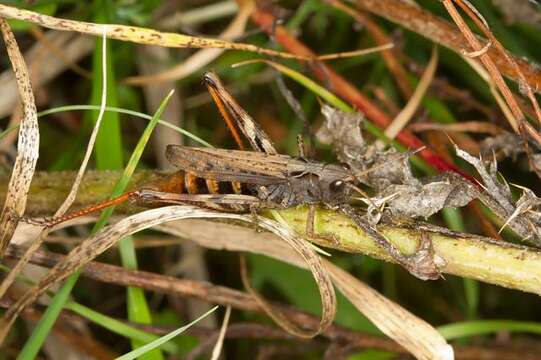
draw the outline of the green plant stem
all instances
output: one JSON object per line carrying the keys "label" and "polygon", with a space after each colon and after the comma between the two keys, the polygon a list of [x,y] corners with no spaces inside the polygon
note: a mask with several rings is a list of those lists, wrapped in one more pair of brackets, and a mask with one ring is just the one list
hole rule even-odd
{"label": "green plant stem", "polygon": [[[433,245],[435,258],[443,264],[439,267],[441,272],[458,276],[482,281],[509,288],[516,289],[541,295],[541,250],[512,244],[488,238],[462,233],[456,233],[447,229],[420,222],[413,222],[406,224],[399,225],[391,224],[384,224],[378,225],[378,230],[391,241],[405,254],[413,254],[422,235],[429,235]],[[319,210],[316,217],[316,233],[332,233],[338,238],[337,244],[323,238],[315,241],[320,246],[329,247],[352,253],[360,253],[391,262],[388,253],[374,243],[369,236],[352,223],[350,219],[336,212],[328,210]],[[281,216],[300,234],[304,233],[307,215],[306,209],[290,209],[280,211]]]}
{"label": "green plant stem", "polygon": [[[425,230],[420,226],[430,227],[430,224],[411,222],[408,227],[395,225],[379,225],[379,229],[404,252],[412,253],[422,233],[429,231],[437,254],[448,263],[440,270],[444,273],[471,278],[506,287],[534,293],[541,294],[541,284],[538,279],[541,278],[541,252],[537,249],[515,245],[493,239],[460,233],[455,233],[443,228],[432,227],[433,231]],[[388,255],[373,243],[368,236],[351,223],[348,218],[336,212],[319,210],[316,221],[316,231],[334,233],[341,239],[336,245],[322,240],[317,244],[348,252],[365,254],[389,261]],[[51,181],[55,178],[55,187],[65,188],[71,184],[74,174],[66,172],[60,174],[38,173],[34,180],[27,206],[28,210],[35,215],[50,215],[56,208],[58,199],[63,195],[56,193],[53,197],[47,188],[51,186]],[[82,188],[79,195],[82,199],[102,199],[108,196],[119,173],[92,171],[87,174],[88,185]],[[304,233],[307,212],[301,208],[280,211],[281,216],[298,231]],[[160,174],[148,170],[134,173],[135,187],[142,185],[149,179],[160,180]],[[130,207],[120,207],[118,212],[133,213],[138,208]],[[0,200],[5,194],[5,188],[0,188]],[[0,174],[0,184],[3,178]]]}

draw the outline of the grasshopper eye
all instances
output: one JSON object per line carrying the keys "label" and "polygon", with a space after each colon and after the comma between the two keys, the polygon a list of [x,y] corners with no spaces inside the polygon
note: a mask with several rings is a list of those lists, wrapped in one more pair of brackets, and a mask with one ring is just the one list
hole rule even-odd
{"label": "grasshopper eye", "polygon": [[335,180],[329,185],[329,189],[333,192],[337,192],[342,190],[343,189],[345,184],[343,180]]}
{"label": "grasshopper eye", "polygon": [[340,163],[340,165],[343,169],[347,171],[351,170],[351,168],[349,164],[345,163]]}

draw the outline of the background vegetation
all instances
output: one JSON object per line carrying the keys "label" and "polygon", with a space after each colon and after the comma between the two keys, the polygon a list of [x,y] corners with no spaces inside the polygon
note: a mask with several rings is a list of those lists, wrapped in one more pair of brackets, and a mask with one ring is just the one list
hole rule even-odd
{"label": "background vegetation", "polygon": [[[204,73],[213,69],[240,103],[268,133],[281,153],[297,155],[296,134],[306,133],[306,124],[314,131],[323,124],[319,90],[307,87],[306,81],[284,76],[266,63],[231,66],[262,56],[248,51],[156,47],[115,40],[102,44],[102,38],[46,29],[25,21],[9,20],[26,61],[38,110],[55,112],[39,116],[39,158],[36,175],[27,206],[27,215],[42,216],[54,213],[70,187],[72,176],[54,172],[78,170],[83,159],[103,94],[103,62],[105,58],[107,106],[148,114],[152,121],[117,111],[105,111],[90,164],[92,173],[84,180],[74,207],[107,198],[126,164],[139,167],[132,180],[138,185],[154,179],[156,170],[172,170],[163,155],[166,144],[201,145],[196,141],[160,124],[151,132],[159,117],[219,148],[237,147],[201,81]],[[381,45],[382,37],[395,44],[389,55],[400,69],[391,68],[381,52],[326,61],[384,115],[375,117],[339,91],[326,72],[309,63],[266,56],[314,80],[351,106],[365,113],[368,121],[382,128],[381,118],[394,119],[409,101],[429,63],[435,41],[431,34],[413,31],[371,12],[365,1],[340,3],[320,0],[260,3],[251,11],[244,1],[115,1],[90,1],[3,1],[7,5],[61,18],[98,23],[123,24],[210,38],[225,34],[229,40],[296,53],[274,29],[278,25],[318,54],[333,54]],[[458,358],[537,358],[541,355],[539,295],[449,275],[438,281],[420,281],[398,266],[364,255],[332,250],[331,261],[433,326],[453,344]],[[131,335],[125,324],[160,336],[197,318],[211,307],[201,295],[145,291],[118,280],[128,275],[119,273],[116,280],[100,281],[100,276],[78,278],[67,304],[54,324],[43,347],[33,329],[53,295],[23,314],[3,343],[0,358],[32,358],[37,350],[44,358],[63,358],[68,351],[78,357],[111,358],[127,352],[155,338]],[[491,85],[465,61],[460,51],[472,52],[464,39],[460,48],[438,46],[437,69],[406,127],[420,142],[398,140],[403,149],[426,146],[447,163],[472,176],[478,176],[471,166],[455,155],[454,144],[478,156],[484,143],[514,129],[491,92]],[[234,305],[222,358],[311,358],[385,359],[411,356],[387,337],[340,294],[335,322],[342,327],[330,336],[300,341],[275,325],[262,312]],[[188,239],[147,230],[126,238],[95,261],[193,280],[200,284],[242,289],[237,252],[207,249],[194,244]],[[533,70],[525,75],[534,92],[538,92],[541,51],[541,9],[532,1],[476,0],[472,1],[502,45]],[[317,315],[321,308],[318,290],[309,272],[268,257],[252,254],[248,256],[252,285],[265,297]],[[207,358],[216,342],[225,309],[220,309],[171,341],[168,348],[146,352],[144,358]],[[22,117],[13,81],[0,84],[1,143],[3,198],[17,151],[17,125]],[[443,209],[427,221],[457,231],[495,237],[502,222],[479,204],[457,209]],[[525,153],[497,157],[501,179],[539,192],[539,181]],[[108,221],[103,215],[96,226],[81,225],[49,234],[42,249],[64,254]],[[0,304],[6,309],[20,296],[27,281],[37,282],[41,268],[20,276]],[[422,12],[444,19],[460,34],[441,2],[432,0],[414,1]],[[538,127],[535,112],[525,96],[524,83],[506,80],[532,124]],[[336,162],[331,146],[308,141],[317,159]],[[277,81],[284,81],[308,122],[304,123],[291,107]],[[419,178],[436,173],[439,169],[425,157],[413,170]],[[1,55],[2,80],[10,77],[12,66],[7,55]],[[504,230],[504,240],[522,243],[519,237]],[[470,28],[481,34],[472,21],[462,12]],[[14,262],[1,260],[6,274]],[[118,214],[133,213],[133,208],[120,207]],[[144,148],[146,135],[151,138],[139,160],[136,155]],[[127,186],[126,182],[115,188],[119,195]],[[372,142],[378,138],[366,131],[362,132]],[[274,20],[266,25],[262,13]],[[82,105],[96,105],[93,110],[83,109]],[[441,27],[444,39],[452,35]],[[250,16],[242,18],[239,6]],[[518,199],[521,189],[512,188]],[[68,111],[67,105],[81,105]]]}

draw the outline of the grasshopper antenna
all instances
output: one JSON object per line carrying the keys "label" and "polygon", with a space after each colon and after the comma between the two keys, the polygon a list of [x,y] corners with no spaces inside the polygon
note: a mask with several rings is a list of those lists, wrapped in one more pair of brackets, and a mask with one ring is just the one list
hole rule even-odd
{"label": "grasshopper antenna", "polygon": [[130,191],[132,192],[127,192],[117,197],[101,202],[97,203],[69,213],[59,216],[48,217],[36,219],[26,218],[20,219],[24,222],[49,228],[69,220],[102,210],[106,208],[124,203],[135,198],[139,198],[139,191]]}

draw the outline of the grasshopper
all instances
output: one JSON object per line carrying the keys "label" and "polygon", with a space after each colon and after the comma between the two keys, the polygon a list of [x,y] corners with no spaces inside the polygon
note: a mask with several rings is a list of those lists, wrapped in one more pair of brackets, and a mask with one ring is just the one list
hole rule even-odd
{"label": "grasshopper", "polygon": [[316,162],[305,157],[302,145],[299,141],[299,157],[278,154],[269,137],[229,93],[213,71],[204,75],[204,81],[241,150],[244,146],[236,128],[242,132],[254,151],[201,148],[176,145],[167,145],[166,157],[178,170],[167,184],[140,189],[126,193],[117,198],[59,217],[45,220],[42,225],[51,226],[70,219],[79,216],[130,200],[146,203],[173,204],[193,204],[221,211],[257,213],[257,209],[266,208],[283,209],[306,204],[309,209],[306,230],[307,238],[326,237],[330,235],[314,233],[314,222],[316,206],[321,206],[341,212],[346,215],[390,255],[393,260],[421,279],[434,279],[440,276],[423,238],[417,252],[411,256],[405,256],[355,209],[348,203],[357,180],[348,166]]}

